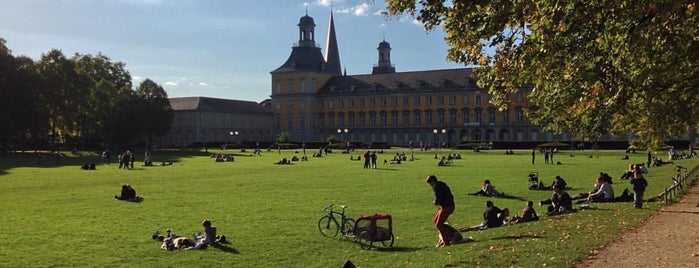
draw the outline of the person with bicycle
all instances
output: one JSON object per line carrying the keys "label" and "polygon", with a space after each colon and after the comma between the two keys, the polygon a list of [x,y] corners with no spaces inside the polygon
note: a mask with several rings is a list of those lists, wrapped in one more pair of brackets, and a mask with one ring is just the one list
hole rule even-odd
{"label": "person with bicycle", "polygon": [[446,224],[447,218],[455,211],[455,204],[453,195],[450,189],[446,183],[439,181],[435,175],[429,175],[425,181],[431,186],[435,196],[433,203],[434,205],[438,206],[438,210],[433,219],[433,221],[439,233],[439,240],[436,246],[440,247],[452,244],[453,229],[454,228]]}

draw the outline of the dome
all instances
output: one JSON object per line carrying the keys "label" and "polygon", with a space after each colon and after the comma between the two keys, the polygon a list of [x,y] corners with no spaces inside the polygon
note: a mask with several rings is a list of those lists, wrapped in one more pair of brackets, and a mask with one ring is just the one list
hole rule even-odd
{"label": "dome", "polygon": [[315,24],[313,18],[307,15],[301,17],[299,21],[299,25],[297,26],[310,25],[315,26]]}
{"label": "dome", "polygon": [[379,48],[389,48],[390,50],[390,43],[389,43],[384,40],[385,41],[380,42],[379,44]]}

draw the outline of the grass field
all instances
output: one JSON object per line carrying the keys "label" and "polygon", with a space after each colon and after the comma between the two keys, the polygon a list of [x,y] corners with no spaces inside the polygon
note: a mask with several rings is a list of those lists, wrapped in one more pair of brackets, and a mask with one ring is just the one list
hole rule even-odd
{"label": "grass field", "polygon": [[[550,197],[551,192],[527,190],[527,173],[537,171],[545,183],[550,183],[555,175],[562,175],[572,188],[571,195],[590,190],[598,172],[608,172],[615,180],[614,186],[617,196],[630,184],[617,179],[630,163],[646,162],[646,154],[631,154],[629,160],[622,160],[623,151],[559,152],[554,159],[563,165],[543,165],[543,155],[537,154],[537,164],[532,166],[530,151],[515,151],[515,155],[506,155],[501,151],[472,152],[443,150],[437,153],[460,153],[463,158],[446,167],[437,167],[433,152],[415,152],[417,160],[397,165],[382,165],[383,160],[391,157],[397,150],[389,150],[379,156],[379,169],[373,170],[363,169],[361,161],[350,161],[348,154],[332,153],[327,156],[289,165],[272,165],[282,156],[291,157],[295,151],[263,152],[261,157],[235,151],[235,162],[216,163],[203,152],[153,152],[153,162],[173,161],[175,165],[163,167],[144,167],[138,162],[134,170],[118,170],[117,164],[97,165],[97,171],[83,171],[78,167],[86,161],[100,161],[94,154],[85,153],[60,159],[46,158],[39,160],[33,155],[0,157],[0,210],[4,224],[0,229],[0,267],[83,267],[87,266],[162,267],[197,266],[210,267],[340,267],[347,259],[361,267],[531,267],[535,266],[568,267],[617,237],[619,233],[634,227],[660,207],[661,203],[648,203],[643,210],[634,209],[631,203],[595,204],[592,209],[555,217],[542,217],[540,221],[463,234],[475,238],[474,242],[436,249],[437,233],[431,221],[436,209],[432,204],[433,193],[424,180],[427,175],[434,174],[449,185],[455,195],[457,208],[448,221],[457,226],[477,224],[481,221],[486,199],[494,201],[495,205],[519,214],[526,200],[538,201]],[[317,220],[324,215],[323,208],[330,203],[349,206],[347,213],[353,216],[387,213],[393,216],[394,248],[362,251],[356,242],[339,238],[325,238],[317,231]],[[151,239],[152,231],[170,229],[176,233],[189,236],[201,230],[202,219],[211,219],[219,234],[225,234],[231,243],[201,251],[163,251],[159,242]],[[669,185],[674,168],[668,165],[649,169],[647,197],[653,196]],[[466,195],[477,190],[484,178],[490,179],[497,188],[513,198],[489,198]],[[139,203],[114,201],[123,183],[130,183],[145,200]],[[676,162],[687,167],[694,167],[699,161],[695,158]],[[545,207],[536,206],[537,212],[543,216]],[[137,160],[144,159],[139,152]]]}

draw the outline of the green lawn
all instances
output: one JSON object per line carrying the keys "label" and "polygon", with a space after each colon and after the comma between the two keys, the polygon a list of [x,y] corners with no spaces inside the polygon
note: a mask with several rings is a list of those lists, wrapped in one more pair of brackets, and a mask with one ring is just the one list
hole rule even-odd
{"label": "green lawn", "polygon": [[[79,170],[80,163],[100,160],[92,154],[72,155],[62,159],[44,158],[39,162],[35,156],[0,157],[0,207],[3,223],[0,229],[0,267],[52,266],[69,267],[99,266],[152,267],[203,266],[210,267],[340,267],[348,259],[361,267],[474,267],[537,266],[564,267],[570,266],[617,237],[620,232],[634,227],[659,207],[661,203],[649,203],[643,210],[635,210],[631,203],[594,204],[593,209],[556,217],[543,217],[540,221],[463,234],[474,238],[475,242],[436,249],[437,233],[431,221],[436,209],[431,203],[434,194],[424,180],[427,175],[434,174],[449,185],[455,195],[457,206],[449,221],[458,226],[478,224],[481,220],[486,198],[466,195],[479,189],[482,180],[488,177],[498,189],[515,198],[492,198],[496,205],[518,214],[527,200],[538,201],[549,197],[551,192],[527,190],[527,174],[536,170],[547,185],[556,174],[564,177],[572,188],[571,194],[589,191],[597,174],[602,171],[612,175],[617,196],[630,184],[617,179],[630,163],[646,162],[645,153],[631,154],[630,160],[621,160],[623,151],[558,152],[555,159],[563,165],[543,165],[543,155],[537,154],[537,164],[532,166],[530,151],[515,151],[515,155],[505,155],[501,150],[478,153],[446,150],[438,153],[460,153],[463,159],[454,161],[453,166],[437,167],[434,152],[415,152],[417,160],[397,165],[382,165],[382,160],[392,157],[394,149],[379,155],[379,169],[363,170],[361,161],[350,161],[347,154],[333,153],[321,158],[309,157],[309,162],[295,162],[291,165],[272,165],[282,156],[291,157],[295,151],[263,152],[261,157],[235,151],[235,162],[216,163],[203,152],[153,152],[153,162],[174,161],[174,166],[144,167],[138,162],[134,170],[118,170],[116,164],[98,165],[95,171]],[[325,238],[317,231],[317,221],[323,214],[323,207],[332,204],[348,206],[350,216],[386,213],[393,215],[394,248],[362,251],[357,243],[340,238]],[[202,219],[211,219],[218,232],[227,236],[230,244],[201,251],[163,251],[151,236],[153,231],[170,229],[185,236],[200,231]],[[647,197],[655,195],[671,182],[672,165],[649,169]],[[123,183],[130,183],[145,200],[139,203],[117,201],[113,198]],[[699,161],[695,158],[678,163],[693,168]],[[544,214],[545,208],[536,206],[537,212]],[[143,153],[137,153],[137,160],[143,160]]]}

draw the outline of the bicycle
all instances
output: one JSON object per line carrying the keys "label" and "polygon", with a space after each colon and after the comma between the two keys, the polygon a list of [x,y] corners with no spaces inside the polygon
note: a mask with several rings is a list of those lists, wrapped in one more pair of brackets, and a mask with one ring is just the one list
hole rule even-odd
{"label": "bicycle", "polygon": [[[687,172],[686,168],[678,165],[675,168],[675,174],[673,178],[672,177],[673,184],[682,189],[683,185],[682,186],[683,182],[682,179],[684,178]],[[684,170],[685,175],[682,174],[682,170]]]}
{"label": "bicycle", "polygon": [[326,237],[336,237],[339,231],[343,236],[347,236],[353,233],[354,219],[346,216],[345,209],[348,207],[341,204],[342,212],[334,211],[333,208],[333,204],[329,204],[323,211],[328,211],[328,214],[321,217],[318,222],[318,228],[321,234]]}

